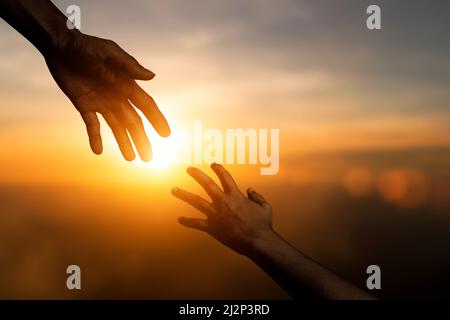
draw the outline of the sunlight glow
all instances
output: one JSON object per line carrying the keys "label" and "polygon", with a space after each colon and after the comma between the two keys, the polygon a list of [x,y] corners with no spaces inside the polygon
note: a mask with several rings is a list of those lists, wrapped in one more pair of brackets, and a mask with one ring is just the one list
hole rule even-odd
{"label": "sunlight glow", "polygon": [[153,157],[151,161],[146,163],[141,161],[135,162],[142,166],[160,171],[164,171],[175,165],[181,164],[180,163],[181,156],[180,152],[185,149],[186,144],[190,144],[190,139],[189,134],[183,131],[179,130],[180,131],[174,131],[170,136],[166,138],[162,138],[155,135],[151,136],[151,143],[152,147]]}

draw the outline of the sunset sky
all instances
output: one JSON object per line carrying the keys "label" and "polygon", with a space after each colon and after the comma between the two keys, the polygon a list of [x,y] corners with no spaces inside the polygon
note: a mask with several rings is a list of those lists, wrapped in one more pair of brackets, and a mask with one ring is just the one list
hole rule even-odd
{"label": "sunset sky", "polygon": [[[82,32],[114,40],[157,74],[154,80],[142,84],[159,104],[174,130],[181,127],[190,129],[194,120],[203,120],[205,127],[226,128],[281,128],[282,157],[317,151],[382,149],[448,145],[450,141],[449,112],[450,55],[443,53],[448,51],[447,2],[438,0],[431,10],[424,1],[394,1],[379,2],[382,8],[382,31],[368,31],[365,25],[367,1],[297,1],[278,1],[276,7],[267,1],[132,1],[54,1],[61,10],[76,2],[82,10]],[[46,179],[68,174],[67,169],[78,176],[88,165],[94,172],[113,165],[119,171],[134,166],[123,162],[107,125],[102,128],[106,143],[104,155],[99,158],[90,153],[84,126],[77,112],[53,81],[40,54],[24,39],[3,22],[0,26],[0,94],[3,106],[0,110],[0,136],[3,147],[0,151],[0,167],[9,169],[0,176],[2,180],[39,180],[50,165],[53,172],[45,172]],[[149,129],[155,144],[165,144],[153,132]]]}
{"label": "sunset sky", "polygon": [[[54,0],[55,5],[63,11],[68,5],[77,4],[81,9],[81,32],[113,40],[157,75],[152,81],[139,83],[155,99],[174,131],[181,128],[191,130],[194,122],[201,120],[205,128],[280,129],[280,172],[275,176],[259,176],[259,165],[231,166],[244,191],[249,185],[261,188],[278,209],[276,218],[281,230],[296,244],[306,246],[311,254],[329,262],[347,276],[355,269],[341,259],[341,254],[363,264],[368,260],[365,249],[374,247],[378,258],[392,242],[403,243],[414,240],[403,223],[409,220],[418,231],[422,222],[438,228],[450,196],[450,53],[449,0],[428,1],[304,0],[262,1],[258,0],[196,1],[168,0],[96,1]],[[125,265],[139,275],[153,258],[144,248],[131,246],[150,236],[153,244],[147,248],[159,257],[149,278],[157,282],[159,271],[171,280],[170,270],[182,274],[181,261],[186,261],[184,267],[214,284],[228,289],[226,297],[240,297],[236,290],[242,284],[230,282],[231,274],[214,270],[214,262],[232,261],[230,267],[244,281],[253,268],[190,232],[180,231],[175,218],[181,213],[194,212],[170,197],[170,187],[177,185],[199,191],[185,174],[186,164],[162,168],[136,160],[130,163],[123,159],[110,130],[102,119],[103,155],[92,154],[82,118],[53,80],[40,53],[4,21],[0,21],[0,196],[2,200],[0,234],[18,248],[38,246],[36,250],[17,260],[22,269],[12,266],[0,267],[2,273],[22,279],[33,279],[35,265],[51,275],[47,266],[69,261],[63,233],[69,221],[76,227],[67,231],[75,249],[85,245],[93,257],[101,252],[134,252],[135,266]],[[132,297],[224,297],[207,284],[195,283],[194,277],[157,292],[144,291],[134,278],[125,280],[136,285]],[[281,291],[260,274],[248,278],[256,286],[243,297],[283,297]],[[369,31],[366,27],[366,7],[376,3],[382,8],[382,31]],[[34,281],[29,293],[31,297],[58,297],[59,286]],[[394,222],[401,230],[376,242],[378,229],[370,229],[371,242],[361,235],[366,223],[384,228]],[[211,250],[214,261],[201,260],[210,268],[205,276],[195,263],[185,259],[188,252]],[[147,123],[155,155],[161,150],[179,142],[158,137]],[[89,297],[109,297],[109,287],[98,277],[98,291],[89,292]],[[186,256],[166,256],[157,249],[158,240],[166,250],[184,249]],[[9,229],[36,235],[36,240],[16,239]],[[0,296],[22,297],[22,291],[3,289]],[[436,213],[437,220],[423,220],[420,211]],[[331,184],[338,187],[337,191],[314,190]],[[397,282],[389,293],[395,296],[402,286]],[[16,288],[14,284],[0,281],[0,288]],[[79,233],[85,236],[86,245],[74,240]],[[88,253],[77,255],[89,264]],[[401,210],[420,210],[408,216]],[[362,239],[359,247],[348,243]],[[97,263],[106,267],[109,258]],[[0,261],[11,257],[0,253]],[[114,268],[110,277],[118,278]],[[386,260],[395,267],[398,261]],[[24,289],[30,284],[21,280]],[[363,199],[364,205],[352,199]],[[171,270],[165,264],[174,262]]]}

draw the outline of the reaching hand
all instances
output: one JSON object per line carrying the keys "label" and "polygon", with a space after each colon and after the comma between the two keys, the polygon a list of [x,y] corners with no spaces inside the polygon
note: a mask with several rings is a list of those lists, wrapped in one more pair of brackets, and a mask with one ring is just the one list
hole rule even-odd
{"label": "reaching hand", "polygon": [[250,188],[247,191],[248,197],[241,193],[230,173],[218,164],[213,164],[211,167],[220,179],[224,191],[209,177],[200,170],[192,167],[188,168],[188,172],[204,189],[212,199],[211,203],[199,196],[187,191],[177,188],[172,189],[173,195],[189,204],[204,213],[208,219],[203,219],[180,217],[179,222],[184,226],[207,232],[212,236],[238,253],[245,254],[253,250],[253,246],[256,241],[272,234],[272,211],[271,207],[260,194]]}
{"label": "reaching hand", "polygon": [[162,136],[167,136],[171,133],[166,120],[153,99],[134,80],[151,80],[155,75],[140,65],[136,60],[112,41],[90,36],[78,32],[72,34],[53,50],[45,51],[44,56],[52,76],[80,113],[86,125],[92,151],[97,154],[101,154],[103,149],[100,131],[100,124],[96,113],[101,114],[111,129],[125,159],[130,161],[135,159],[135,154],[128,134],[130,135],[142,160],[149,161],[152,156],[150,144],[145,132],[142,120],[132,105],[141,110],[158,133]]}
{"label": "reaching hand", "polygon": [[299,251],[280,236],[272,228],[272,209],[262,196],[250,188],[247,192],[248,198],[241,193],[231,175],[221,165],[213,164],[212,168],[218,176],[223,187],[223,192],[212,179],[198,169],[190,167],[188,172],[204,189],[212,199],[212,203],[195,194],[176,188],[172,189],[173,195],[186,202],[206,215],[207,219],[179,217],[179,222],[186,227],[197,229],[208,233],[224,244],[237,252],[250,258],[294,298],[316,297],[328,299],[374,299],[374,297],[336,275]]}

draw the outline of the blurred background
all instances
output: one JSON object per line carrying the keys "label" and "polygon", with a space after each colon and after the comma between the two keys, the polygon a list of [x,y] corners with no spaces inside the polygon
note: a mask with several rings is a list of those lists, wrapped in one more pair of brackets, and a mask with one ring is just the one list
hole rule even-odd
{"label": "blurred background", "polygon": [[[360,287],[365,287],[367,265],[376,264],[382,268],[382,287],[377,296],[384,298],[450,297],[450,34],[448,1],[283,0],[279,1],[236,0],[218,1],[145,0],[123,1],[53,1],[63,12],[70,3],[80,5],[82,32],[113,40],[157,74],[154,80],[141,84],[159,104],[173,128],[190,128],[194,120],[202,120],[206,128],[280,128],[280,172],[274,176],[259,176],[259,165],[228,166],[243,190],[251,185],[267,197],[274,209],[274,227],[299,249]],[[84,125],[77,111],[53,81],[40,54],[4,21],[0,22],[0,294],[0,298],[51,298],[254,299],[284,299],[288,296],[248,259],[232,252],[207,235],[181,227],[176,220],[179,215],[201,215],[169,194],[174,185],[203,193],[185,173],[186,165],[157,166],[123,160],[108,127],[103,121],[104,154],[96,157],[90,150]],[[382,6],[382,31],[369,31],[366,27],[366,7],[372,3]],[[82,291],[66,290],[66,266],[77,263],[82,269]],[[156,154],[166,143],[147,126]]]}

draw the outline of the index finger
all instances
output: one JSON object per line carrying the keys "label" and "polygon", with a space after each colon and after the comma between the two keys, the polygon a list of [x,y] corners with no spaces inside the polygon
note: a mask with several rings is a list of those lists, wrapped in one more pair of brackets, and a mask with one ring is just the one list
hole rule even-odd
{"label": "index finger", "polygon": [[159,109],[157,105],[151,96],[146,93],[135,81],[133,90],[129,98],[133,105],[142,111],[148,120],[154,128],[161,136],[166,137],[170,135],[170,128],[164,116]]}
{"label": "index finger", "polygon": [[200,170],[196,168],[190,166],[187,170],[188,174],[191,176],[198,182],[211,198],[213,201],[216,200],[223,198],[224,194],[223,192],[212,179]]}
{"label": "index finger", "polygon": [[229,193],[230,192],[239,191],[239,189],[236,183],[231,175],[222,165],[216,163],[212,163],[214,164],[211,164],[211,167],[216,174],[219,178],[223,187],[225,192]]}

